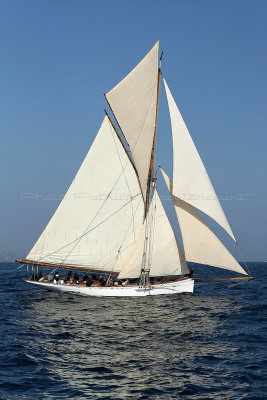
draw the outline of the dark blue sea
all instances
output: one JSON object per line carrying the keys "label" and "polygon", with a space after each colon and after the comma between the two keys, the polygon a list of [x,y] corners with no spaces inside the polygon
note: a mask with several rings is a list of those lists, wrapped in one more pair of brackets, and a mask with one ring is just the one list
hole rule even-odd
{"label": "dark blue sea", "polygon": [[0,396],[1,400],[30,399],[160,399],[247,399],[267,399],[266,352],[266,273],[267,263],[248,263],[255,280],[251,281],[209,283],[196,282],[195,294],[150,297],[133,299],[119,298],[95,298],[42,291],[26,283],[22,279],[25,274],[24,268],[18,272],[14,263],[0,263],[0,290],[1,312],[0,333],[1,337],[0,378]]}

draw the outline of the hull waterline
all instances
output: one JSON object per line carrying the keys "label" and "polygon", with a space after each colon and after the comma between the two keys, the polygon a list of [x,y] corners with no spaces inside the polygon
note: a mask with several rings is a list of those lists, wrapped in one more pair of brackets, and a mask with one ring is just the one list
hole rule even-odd
{"label": "hull waterline", "polygon": [[144,288],[136,286],[110,286],[106,287],[92,286],[89,287],[80,285],[71,285],[39,282],[27,280],[25,281],[43,289],[51,291],[73,293],[86,296],[105,297],[141,297],[153,295],[160,295],[184,293],[193,293],[194,287],[194,280],[190,279],[181,280],[181,281],[160,284],[156,285],[152,285],[151,288]]}

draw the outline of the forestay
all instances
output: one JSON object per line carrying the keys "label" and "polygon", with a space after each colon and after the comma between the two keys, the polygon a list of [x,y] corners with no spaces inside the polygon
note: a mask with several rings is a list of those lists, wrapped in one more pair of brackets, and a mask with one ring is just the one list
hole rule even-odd
{"label": "forestay", "polygon": [[[247,275],[247,274],[244,270],[222,243],[206,224],[194,208],[188,203],[172,195],[173,202],[180,226],[182,236],[186,260],[189,261],[226,269]],[[172,182],[162,169],[163,176],[171,194],[173,193]]]}
{"label": "forestay", "polygon": [[[151,248],[150,263],[151,263],[149,276],[161,276],[187,274],[189,270],[180,247],[177,241],[160,199],[156,190],[155,190],[149,213],[147,217],[149,225],[149,239]],[[118,278],[136,278],[140,276],[144,249],[144,245],[146,233],[146,227],[145,224],[141,226],[137,235],[135,244],[125,257],[123,257],[125,266],[121,271]]]}
{"label": "forestay", "polygon": [[106,94],[106,98],[109,103],[114,114],[130,147],[138,173],[143,196],[145,198],[149,167],[156,119],[157,94],[158,76],[158,63],[159,41],[131,72],[110,91]]}
{"label": "forestay", "polygon": [[117,263],[123,250],[135,242],[135,231],[143,221],[144,204],[136,174],[109,120],[106,116],[100,129],[75,178],[58,208],[33,248],[27,256],[28,260],[83,267],[95,269],[119,272],[120,268]]}
{"label": "forestay", "polygon": [[168,102],[171,120],[173,143],[173,195],[183,200],[202,211],[215,220],[219,225],[223,227],[230,236],[235,240],[233,233],[223,211],[208,175],[192,139],[169,89],[165,80],[164,81]]}

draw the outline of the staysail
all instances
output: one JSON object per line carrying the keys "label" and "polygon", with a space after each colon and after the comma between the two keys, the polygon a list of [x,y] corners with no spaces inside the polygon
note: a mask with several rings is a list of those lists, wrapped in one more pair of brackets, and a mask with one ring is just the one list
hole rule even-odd
{"label": "staysail", "polygon": [[166,183],[171,194],[181,230],[185,254],[186,261],[198,263],[212,266],[226,269],[247,275],[247,274],[241,266],[218,238],[206,224],[194,208],[189,203],[182,200],[173,195],[173,186],[172,182],[162,169],[161,170]]}
{"label": "staysail", "polygon": [[136,240],[135,235],[136,230],[143,221],[144,204],[136,173],[111,124],[106,116],[100,129],[76,176],[62,201],[45,229],[28,255],[27,259],[37,262],[45,262],[62,265],[76,266],[95,270],[120,272],[120,268],[117,264],[120,252],[132,245]]}
{"label": "staysail", "polygon": [[[148,217],[150,226],[149,227],[150,234],[152,237],[151,243],[150,276],[161,276],[185,274],[189,272],[184,256],[175,236],[161,201],[156,190],[155,190]],[[119,278],[136,278],[140,276],[144,249],[144,246],[146,231],[145,223],[143,226],[140,225],[139,231],[136,236],[136,243],[123,258],[124,262],[124,267],[119,274]]]}
{"label": "staysail", "polygon": [[130,147],[139,176],[140,184],[144,199],[146,198],[147,183],[156,119],[157,98],[158,88],[158,63],[159,43],[158,41],[150,51],[131,72],[110,91],[106,94],[106,98]]}
{"label": "staysail", "polygon": [[183,119],[170,91],[165,80],[164,81],[170,114],[172,130],[173,144],[173,196],[184,200],[188,203],[202,211],[212,218],[235,240],[234,235],[224,213],[205,168]]}

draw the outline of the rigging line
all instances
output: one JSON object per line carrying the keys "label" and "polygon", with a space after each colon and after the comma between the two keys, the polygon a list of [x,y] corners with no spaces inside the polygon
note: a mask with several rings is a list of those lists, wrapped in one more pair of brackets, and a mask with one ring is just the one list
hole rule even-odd
{"label": "rigging line", "polygon": [[251,273],[249,269],[245,259],[242,251],[240,246],[238,242],[236,242],[236,244],[239,250],[241,256],[245,265],[250,276],[251,276]]}
{"label": "rigging line", "polygon": [[152,256],[154,241],[155,222],[156,220],[156,203],[155,186],[153,186],[153,191],[152,195],[151,202],[150,201],[151,206],[147,215],[148,215],[148,232],[149,236],[148,243],[148,259],[147,257],[148,265],[148,269],[151,270]]}
{"label": "rigging line", "polygon": [[52,272],[51,272],[47,275],[51,275],[59,268],[57,267],[53,269]]}
{"label": "rigging line", "polygon": [[145,226],[144,239],[144,243],[142,256],[142,260],[140,272],[140,279],[142,275],[142,273],[146,268],[146,259],[147,249],[148,231],[148,223],[149,225],[148,217],[149,219],[148,215],[145,219],[144,223],[146,224]]}
{"label": "rigging line", "polygon": [[[175,269],[170,273],[167,275],[165,276],[170,276],[181,275],[185,275],[185,273],[182,273],[182,272],[178,274],[177,273],[177,268]],[[188,268],[186,261],[184,261],[180,264],[181,266],[181,270],[182,268],[185,264]]]}
{"label": "rigging line", "polygon": [[[149,272],[151,268],[152,259],[152,255],[154,240],[155,218],[153,215],[153,207],[151,207],[146,217],[145,221],[146,225],[145,230],[145,237],[143,251],[142,262],[140,274],[140,283],[142,278],[142,274]],[[151,201],[155,200],[154,201],[156,202],[156,197],[153,197],[155,192],[155,186],[153,192]]]}
{"label": "rigging line", "polygon": [[154,211],[154,207],[153,206],[153,210],[152,207],[151,208],[151,213],[149,217],[149,235],[148,252],[148,260],[147,269],[151,270],[152,252],[153,235],[154,217],[153,211]]}
{"label": "rigging line", "polygon": [[116,263],[120,253],[121,247],[122,246],[120,246],[117,252],[117,254],[115,258],[114,262],[112,266],[112,268],[113,270]]}
{"label": "rigging line", "polygon": [[[127,205],[132,200],[130,200],[112,214],[108,216],[105,220],[102,221],[91,229],[83,234],[78,238],[74,240],[66,245],[58,249],[57,250],[46,255],[44,256],[46,257],[50,256],[59,251],[65,248],[81,239],[83,237],[91,232],[104,223]],[[96,215],[92,221],[89,226],[90,226],[93,221],[96,217],[98,215]],[[135,194],[134,198],[139,196],[140,194],[136,195]],[[102,205],[101,207],[97,214],[100,212]],[[108,197],[104,200],[106,201],[109,196],[106,196]]]}
{"label": "rigging line", "polygon": [[163,50],[160,59],[159,73],[160,75],[159,81],[158,96],[158,108],[157,112],[156,129],[157,133],[156,137],[155,146],[156,149],[155,154],[155,160],[154,165],[156,165],[156,174],[157,172],[157,168],[159,164],[159,148],[160,130],[160,121],[159,114],[160,92],[161,94],[160,87],[160,82],[162,74],[161,67],[161,62],[163,54]]}
{"label": "rigging line", "polygon": [[151,218],[152,220],[150,226],[150,233],[149,260],[149,269],[151,269],[153,254],[154,243],[155,233],[155,227],[157,216],[156,217],[157,209],[157,198],[155,194],[155,185],[153,188],[152,200],[150,201],[152,202],[154,198],[154,204],[153,208],[151,205]]}
{"label": "rigging line", "polygon": [[[120,247],[122,247],[124,243],[127,238],[128,233],[131,225],[131,223],[130,223],[126,233],[124,237],[123,241]],[[139,200],[139,202],[136,208],[134,216],[136,214],[140,204],[142,201],[142,195]],[[96,265],[100,263],[101,263],[102,260],[106,258],[106,255],[100,259],[96,264]],[[128,246],[127,247],[125,250],[134,243],[136,242],[134,242]],[[105,266],[110,262],[106,262],[107,263],[103,265]],[[114,247],[113,249],[110,250],[113,251],[114,251]],[[116,258],[115,256],[114,258]]]}
{"label": "rigging line", "polygon": [[[154,241],[155,233],[156,215],[157,208],[156,205],[156,195],[155,197],[155,204],[152,210],[151,211],[152,216],[151,214],[152,221],[150,227],[150,236],[149,255],[149,263],[148,261],[149,266],[149,270],[151,270],[152,261],[153,257]],[[154,208],[154,213],[153,211]]]}
{"label": "rigging line", "polygon": [[[116,128],[114,124],[106,110],[104,110],[115,132],[121,144],[127,155],[136,174],[137,179],[140,189],[141,193],[142,191],[139,175],[133,160],[133,157],[132,152],[130,156],[130,151],[127,150],[125,145],[124,145],[123,141]],[[143,194],[142,195],[143,197]]]}
{"label": "rigging line", "polygon": [[[113,213],[110,215],[104,220],[103,220],[98,224],[88,231],[83,234],[79,237],[73,241],[71,242],[59,249],[54,252],[47,255],[45,257],[52,255],[56,252],[61,250],[66,247],[67,247],[72,244],[79,240],[83,237],[90,233],[111,218],[117,213],[120,211],[129,204],[131,200],[130,200]],[[138,194],[133,197],[133,198],[137,197],[141,194]],[[99,209],[98,213],[100,211]],[[90,223],[89,227],[91,225]]]}
{"label": "rigging line", "polygon": [[42,256],[43,252],[44,246],[45,241],[46,229],[46,227],[44,231],[44,236],[41,247],[41,251],[40,253]]}
{"label": "rigging line", "polygon": [[154,167],[157,174],[159,162],[159,143],[160,135],[159,118],[159,114],[158,112],[157,125],[157,132],[155,144],[155,158]]}
{"label": "rigging line", "polygon": [[144,269],[145,269],[146,263],[146,254],[147,248],[148,232],[148,218],[146,218],[145,221],[146,227],[145,225],[144,239],[144,243],[142,257],[141,270],[141,274]]}
{"label": "rigging line", "polygon": [[146,224],[145,239],[144,248],[143,259],[144,263],[143,268],[146,272],[149,270],[149,264],[150,246],[150,237],[151,219],[151,213],[148,213],[146,219]]}
{"label": "rigging line", "polygon": [[128,146],[130,147],[128,142],[120,125],[112,108],[109,102],[105,93],[104,92],[104,96],[112,113],[113,114],[119,128],[122,133],[123,136]]}
{"label": "rigging line", "polygon": [[138,178],[139,179],[137,171],[134,163],[130,155],[130,152],[126,147],[114,124],[106,110],[104,110],[107,117],[108,117],[109,121],[111,124],[114,130],[115,131],[118,138],[122,145],[135,171]]}
{"label": "rigging line", "polygon": [[239,282],[230,283],[227,285],[220,288],[216,289],[218,291],[228,289],[229,287],[233,288],[232,287],[243,284],[248,283],[244,280]]}
{"label": "rigging line", "polygon": [[160,68],[158,69],[157,80],[156,109],[154,126],[154,130],[152,146],[150,159],[148,175],[147,180],[146,196],[145,207],[145,218],[147,214],[149,209],[149,204],[150,188],[150,184],[153,178],[154,171],[155,155],[156,136],[157,130],[157,121],[159,104],[159,100],[160,82],[161,73]]}
{"label": "rigging line", "polygon": [[160,66],[158,70],[157,90],[156,110],[155,122],[154,133],[154,139],[153,146],[151,154],[151,176],[153,177],[154,172],[155,160],[157,156],[155,153],[155,150],[158,151],[157,143],[157,137],[159,133],[158,130],[159,126],[158,122],[159,116],[159,101],[160,91],[161,75],[161,71]]}
{"label": "rigging line", "polygon": [[[114,267],[118,259],[122,245],[118,248],[120,249],[118,250],[112,266],[113,271],[114,269]],[[108,283],[110,276],[110,274],[107,282]],[[108,264],[106,263],[104,266],[105,266]]]}
{"label": "rigging line", "polygon": [[129,184],[126,176],[125,171],[126,165],[124,168],[123,166],[121,158],[115,141],[114,135],[112,135],[114,143],[117,153],[121,166],[128,189],[131,201],[131,205],[132,215],[133,227],[134,235],[135,237],[135,228],[134,224],[133,209],[132,196]]}

